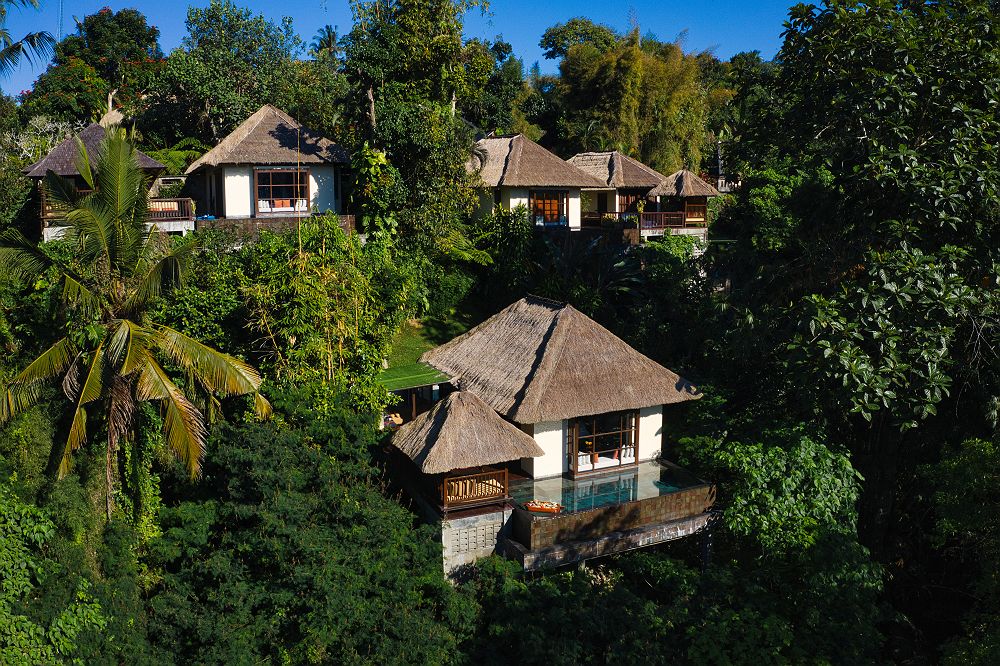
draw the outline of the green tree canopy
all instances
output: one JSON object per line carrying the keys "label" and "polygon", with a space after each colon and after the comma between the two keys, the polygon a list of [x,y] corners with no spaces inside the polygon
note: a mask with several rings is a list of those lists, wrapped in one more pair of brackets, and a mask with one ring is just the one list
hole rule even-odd
{"label": "green tree canopy", "polygon": [[[80,142],[79,168],[90,192],[79,192],[71,181],[51,173],[46,191],[54,206],[66,213],[66,234],[75,251],[70,261],[56,260],[15,230],[4,232],[0,249],[5,280],[20,277],[34,279],[51,270],[63,287],[63,306],[67,309],[58,340],[6,385],[0,409],[0,420],[6,421],[38,400],[43,382],[59,379],[71,409],[67,437],[53,446],[48,472],[66,474],[72,454],[92,437],[102,434],[106,440],[105,496],[109,520],[113,509],[117,458],[122,443],[132,435],[140,402],[160,403],[164,411],[163,431],[170,450],[183,461],[192,477],[199,473],[206,434],[206,418],[219,410],[219,397],[252,394],[258,415],[266,416],[271,408],[258,391],[261,379],[252,367],[148,318],[149,305],[179,281],[196,243],[188,240],[168,248],[165,235],[147,226],[149,185],[138,166],[135,149],[122,130],[112,129],[93,161]],[[188,381],[185,393],[164,370],[165,361],[182,370]],[[201,409],[191,402],[200,395]]]}
{"label": "green tree canopy", "polygon": [[585,17],[575,17],[564,23],[553,25],[544,32],[539,44],[544,51],[545,59],[562,59],[568,54],[570,48],[575,45],[586,44],[592,46],[600,52],[605,52],[611,49],[620,38],[612,28],[602,24],[596,24]]}

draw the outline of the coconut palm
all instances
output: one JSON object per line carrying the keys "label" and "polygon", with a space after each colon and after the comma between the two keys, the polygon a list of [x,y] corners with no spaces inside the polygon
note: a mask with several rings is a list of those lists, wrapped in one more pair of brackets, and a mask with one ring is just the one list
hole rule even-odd
{"label": "coconut palm", "polygon": [[10,7],[38,7],[38,0],[0,0],[0,76],[6,76],[16,68],[22,57],[30,60],[32,56],[39,58],[48,55],[54,44],[52,36],[47,32],[39,32],[29,33],[20,39],[15,41],[6,26],[6,20]]}
{"label": "coconut palm", "polygon": [[[67,474],[73,453],[91,436],[102,434],[106,451],[106,488],[108,517],[113,509],[113,487],[119,443],[132,435],[139,402],[155,402],[162,406],[165,442],[193,476],[198,476],[206,438],[206,416],[217,412],[220,397],[252,394],[258,416],[267,417],[271,407],[259,393],[260,377],[252,367],[151,319],[149,308],[163,291],[179,284],[196,243],[193,236],[176,243],[147,223],[149,183],[137,164],[136,151],[123,130],[112,128],[101,145],[93,162],[80,141],[77,165],[89,191],[78,192],[73,183],[50,172],[45,184],[47,197],[66,215],[65,237],[74,245],[73,260],[58,262],[15,230],[0,234],[0,277],[32,278],[54,270],[61,281],[64,313],[61,337],[9,383],[0,400],[0,424],[36,402],[44,382],[59,378],[72,412],[67,437],[53,447],[48,473],[56,478]],[[183,391],[164,368],[164,360],[179,370],[185,379]]]}
{"label": "coconut palm", "polygon": [[329,25],[326,25],[318,30],[310,46],[310,53],[315,57],[326,57],[332,59],[336,59],[342,49],[341,48],[337,28]]}

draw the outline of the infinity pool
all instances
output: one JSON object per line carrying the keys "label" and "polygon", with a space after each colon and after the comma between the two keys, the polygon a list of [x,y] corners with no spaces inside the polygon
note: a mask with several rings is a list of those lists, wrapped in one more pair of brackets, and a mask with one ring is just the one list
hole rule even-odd
{"label": "infinity pool", "polygon": [[564,508],[563,513],[583,511],[595,508],[651,498],[667,494],[704,483],[692,474],[672,464],[655,461],[647,461],[625,470],[600,474],[576,479],[569,479],[561,476],[542,479],[521,479],[510,482],[510,495],[520,506],[533,499],[560,503]]}

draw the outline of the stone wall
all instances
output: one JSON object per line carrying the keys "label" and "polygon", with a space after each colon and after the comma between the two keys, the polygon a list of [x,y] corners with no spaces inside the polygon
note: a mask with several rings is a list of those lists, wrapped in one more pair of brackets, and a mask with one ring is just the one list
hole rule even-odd
{"label": "stone wall", "polygon": [[614,532],[623,532],[651,525],[662,524],[706,513],[714,503],[715,489],[714,485],[705,484],[661,496],[564,515],[546,516],[516,508],[512,524],[512,537],[531,551],[551,547],[564,542],[596,539]]}
{"label": "stone wall", "polygon": [[496,550],[498,541],[505,533],[504,526],[508,523],[512,510],[506,509],[460,518],[444,518],[441,523],[441,537],[443,549],[443,562],[445,574],[451,574],[458,568],[493,554]]}

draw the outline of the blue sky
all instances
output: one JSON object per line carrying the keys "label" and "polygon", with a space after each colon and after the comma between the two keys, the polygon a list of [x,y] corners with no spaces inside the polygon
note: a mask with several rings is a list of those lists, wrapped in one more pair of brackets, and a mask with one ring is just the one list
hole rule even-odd
{"label": "blue sky", "polygon": [[[766,59],[772,57],[780,46],[780,36],[788,8],[797,0],[716,0],[710,3],[670,0],[637,0],[627,3],[562,0],[493,0],[487,16],[476,9],[466,17],[466,36],[492,39],[499,34],[512,44],[516,55],[524,60],[526,67],[539,60],[544,71],[555,71],[555,62],[543,60],[538,43],[542,33],[548,26],[582,15],[620,30],[628,30],[634,17],[644,33],[650,30],[662,39],[672,39],[686,29],[685,49],[689,51],[713,50],[719,57],[726,58],[740,51],[759,50]],[[176,47],[185,33],[184,20],[188,5],[207,5],[209,0],[135,0],[120,2],[113,0],[64,0],[63,33],[75,31],[74,16],[81,18],[106,6],[116,10],[129,7],[139,9],[161,32],[161,45],[166,53]],[[286,15],[292,17],[297,31],[308,42],[322,24],[338,25],[342,32],[350,29],[351,15],[347,0],[245,0],[239,3],[273,19]],[[41,11],[13,9],[8,18],[8,27],[15,38],[29,31],[46,30],[57,36],[59,29],[59,0],[41,0]],[[45,66],[24,66],[1,84],[5,93],[14,94],[29,87]]]}

